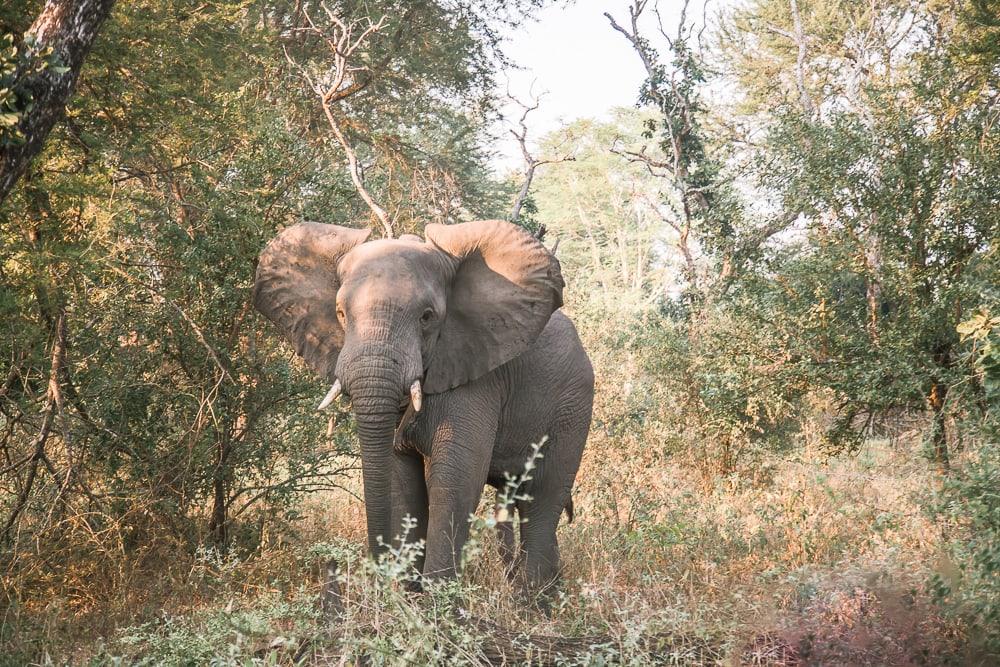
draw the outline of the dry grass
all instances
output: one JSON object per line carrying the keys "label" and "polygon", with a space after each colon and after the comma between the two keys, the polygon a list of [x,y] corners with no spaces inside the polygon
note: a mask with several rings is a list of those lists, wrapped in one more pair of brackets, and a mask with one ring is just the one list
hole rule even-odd
{"label": "dry grass", "polygon": [[[390,564],[376,571],[359,555],[364,539],[364,505],[347,491],[311,496],[301,510],[302,520],[276,524],[259,553],[227,560],[210,553],[191,554],[150,529],[143,557],[129,559],[126,549],[118,560],[78,554],[79,572],[61,572],[46,589],[43,576],[4,584],[20,603],[8,609],[5,627],[19,630],[3,637],[10,655],[42,661],[47,654],[57,662],[110,662],[113,656],[150,663],[197,664],[214,654],[224,665],[257,661],[336,663],[346,654],[363,653],[388,664],[480,663],[496,653],[496,642],[531,644],[526,635],[570,641],[551,645],[575,655],[574,663],[784,664],[938,664],[948,659],[964,662],[962,629],[943,618],[923,593],[930,575],[940,567],[943,535],[923,509],[938,484],[936,475],[917,453],[917,437],[870,441],[854,456],[830,459],[804,445],[786,460],[772,455],[754,463],[752,476],[709,477],[662,446],[662,425],[651,418],[642,433],[614,433],[607,415],[627,407],[608,404],[599,413],[575,490],[576,521],[559,529],[564,570],[562,590],[549,615],[539,613],[507,584],[489,532],[481,532],[482,553],[469,567],[461,584],[415,597],[385,579]],[[331,633],[315,610],[321,563],[332,554],[349,567],[344,586],[345,614]]]}

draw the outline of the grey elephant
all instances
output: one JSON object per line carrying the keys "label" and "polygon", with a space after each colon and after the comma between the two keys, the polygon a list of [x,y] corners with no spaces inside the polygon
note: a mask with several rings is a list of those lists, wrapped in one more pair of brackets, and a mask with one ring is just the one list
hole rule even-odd
{"label": "grey elephant", "polygon": [[377,556],[399,533],[406,514],[417,521],[407,540],[427,540],[420,569],[427,578],[455,575],[469,530],[468,517],[475,511],[485,485],[503,487],[506,474],[519,475],[534,443],[549,436],[532,479],[524,490],[533,500],[516,502],[522,523],[518,560],[527,585],[542,589],[557,578],[559,563],[556,529],[562,511],[571,505],[571,492],[589,430],[594,390],[593,370],[572,322],[561,313],[563,281],[558,260],[532,234],[506,221],[481,221],[450,225],[428,224],[425,240],[411,234],[398,239],[367,241],[369,231],[311,222],[300,223],[283,230],[261,253],[253,293],[254,306],[279,328],[311,368],[333,384],[321,408],[342,391],[350,396],[360,439],[369,551]]}

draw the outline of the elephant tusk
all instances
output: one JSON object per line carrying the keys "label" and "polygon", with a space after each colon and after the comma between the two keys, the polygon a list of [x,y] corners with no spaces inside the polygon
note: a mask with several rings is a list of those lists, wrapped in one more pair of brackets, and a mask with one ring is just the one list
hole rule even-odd
{"label": "elephant tusk", "polygon": [[407,408],[403,415],[399,424],[394,431],[393,440],[393,450],[398,449],[402,441],[403,432],[412,420],[416,412],[412,403],[406,407]]}
{"label": "elephant tusk", "polygon": [[410,396],[415,412],[420,412],[422,405],[422,392],[420,380],[419,379],[414,381],[410,388]]}
{"label": "elephant tusk", "polygon": [[332,386],[317,408],[317,410],[321,411],[325,409],[340,395],[342,388],[341,381],[337,378],[335,382]]}

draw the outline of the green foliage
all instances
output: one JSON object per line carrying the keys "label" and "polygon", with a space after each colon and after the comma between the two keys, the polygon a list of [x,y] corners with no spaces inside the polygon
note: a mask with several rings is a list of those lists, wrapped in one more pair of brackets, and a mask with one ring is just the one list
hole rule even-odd
{"label": "green foliage", "polygon": [[[202,664],[235,665],[258,664],[276,664],[275,659],[279,651],[295,650],[307,634],[316,632],[318,612],[309,596],[303,595],[300,602],[289,602],[277,596],[255,600],[253,607],[236,609],[231,608],[215,609],[184,618],[165,617],[161,620],[123,629],[114,642],[130,657],[127,663],[135,665],[165,665],[178,666]],[[120,656],[98,656],[92,662],[96,664],[116,664]],[[274,636],[279,627],[285,634]]]}
{"label": "green foliage", "polygon": [[973,346],[970,356],[971,363],[981,373],[986,399],[994,412],[993,417],[1000,417],[996,412],[1000,405],[1000,316],[991,316],[988,310],[984,309],[973,317],[959,324],[956,328],[963,340]]}
{"label": "green foliage", "polygon": [[[998,270],[990,249],[1000,233],[994,207],[1000,143],[985,106],[972,103],[984,94],[974,79],[954,76],[961,61],[962,27],[944,5],[888,1],[854,8],[842,17],[840,3],[799,3],[800,17],[793,16],[789,4],[762,0],[735,11],[725,33],[741,36],[725,54],[745,93],[740,109],[761,121],[764,138],[741,158],[762,167],[754,171],[759,190],[797,227],[789,240],[762,253],[733,287],[740,315],[756,322],[758,336],[770,340],[772,362],[779,360],[783,376],[777,390],[832,391],[838,410],[825,437],[831,449],[851,449],[890,412],[931,409],[934,421],[927,440],[929,457],[948,467],[947,414],[976,398],[976,384],[968,382],[969,367],[958,362],[956,325],[971,313]],[[912,37],[886,42],[881,48],[859,39],[861,30]],[[868,71],[856,71],[850,63],[879,52],[881,60]]]}
{"label": "green foliage", "polygon": [[29,39],[23,40],[19,45],[12,34],[2,34],[0,38],[0,146],[22,144],[26,139],[18,126],[24,114],[32,109],[33,97],[30,89],[23,85],[23,81],[48,69],[58,74],[66,73],[67,69],[59,66],[51,47],[39,48]]}
{"label": "green foliage", "polygon": [[939,599],[960,615],[971,619],[974,630],[971,634],[975,643],[982,643],[994,658],[1000,655],[1000,633],[997,629],[1000,622],[1000,504],[997,491],[1000,480],[1000,449],[995,438],[978,450],[975,460],[966,466],[960,474],[948,482],[945,489],[947,501],[939,511],[941,516],[949,518],[960,527],[961,536],[954,540],[949,554],[958,568],[944,575],[935,576],[933,583]]}
{"label": "green foliage", "polygon": [[[649,628],[685,629],[666,655],[679,662],[734,657],[746,633],[776,651],[759,627],[761,610],[794,605],[803,660],[816,659],[825,633],[872,641],[868,560],[915,587],[941,549],[940,528],[912,507],[935,479],[897,424],[907,420],[947,477],[938,522],[947,522],[949,561],[936,584],[940,596],[996,653],[1000,578],[997,433],[1000,361],[996,307],[1000,138],[996,125],[997,25],[991,1],[751,0],[722,16],[718,39],[705,39],[689,24],[661,46],[641,35],[629,36],[647,70],[637,109],[617,109],[607,121],[579,119],[543,138],[542,152],[576,157],[537,174],[519,223],[558,239],[569,311],[595,364],[597,386],[594,425],[576,496],[582,522],[561,530],[570,579],[549,620],[531,616],[506,588],[492,549],[496,514],[474,519],[464,578],[414,597],[403,590],[423,545],[406,543],[372,564],[352,539],[288,546],[309,539],[310,492],[356,490],[355,444],[347,411],[322,424],[312,410],[320,387],[247,304],[258,251],[277,230],[303,219],[358,226],[372,223],[309,80],[327,76],[333,55],[310,28],[335,23],[317,4],[259,0],[121,2],[89,58],[64,121],[0,214],[0,549],[6,604],[0,634],[27,661],[45,653],[50,619],[106,618],[104,662],[270,664],[330,650],[374,662],[481,663],[497,631],[472,624],[470,613],[507,618],[525,632],[548,622],[569,634],[611,633],[579,655],[594,664],[650,661]],[[493,80],[505,65],[500,35],[544,3],[540,1],[334,0],[325,5],[347,23],[385,22],[357,51],[356,89],[332,108],[361,164],[366,188],[389,213],[396,232],[419,232],[425,223],[506,216],[517,187],[492,175],[485,128],[496,108]],[[9,37],[0,42],[0,142],[19,142],[15,123],[31,100],[15,78],[55,64]],[[303,571],[329,556],[341,563],[346,604],[335,648],[325,639]],[[884,609],[921,618],[893,650],[911,660],[909,646],[937,616],[906,601]],[[3,32],[21,32],[39,1],[0,9]],[[820,584],[820,569],[852,583],[848,592]],[[197,611],[175,615],[157,611],[162,599]],[[338,506],[328,527],[360,511]],[[501,494],[502,505],[519,493],[523,476]],[[115,624],[139,614],[135,625],[115,634]]]}
{"label": "green foliage", "polygon": [[[396,233],[419,232],[427,222],[453,222],[459,219],[501,217],[509,206],[506,191],[498,190],[486,167],[487,153],[482,140],[484,124],[494,111],[494,74],[503,61],[498,30],[542,4],[537,0],[497,3],[388,0],[374,3],[345,0],[327,4],[344,23],[364,26],[384,18],[384,27],[372,35],[354,57],[366,71],[352,87],[357,89],[336,110],[364,168],[366,186],[380,205],[390,212]],[[328,152],[339,153],[341,149],[327,130],[311,83],[329,75],[331,52],[313,39],[289,38],[282,43],[296,67],[282,74],[295,107],[295,122],[312,129],[315,141],[323,143]],[[303,7],[311,23],[329,30],[329,18],[320,7]],[[305,19],[297,14],[283,18],[306,25]]]}
{"label": "green foliage", "polygon": [[981,377],[988,403],[987,413],[980,427],[985,443],[960,473],[946,483],[940,506],[936,508],[939,516],[949,519],[958,531],[950,545],[950,556],[957,567],[935,577],[933,584],[939,599],[959,614],[971,618],[974,628],[973,639],[995,659],[1000,652],[1000,530],[1000,433],[1000,321],[985,309],[959,325],[958,331],[970,346],[969,360]]}

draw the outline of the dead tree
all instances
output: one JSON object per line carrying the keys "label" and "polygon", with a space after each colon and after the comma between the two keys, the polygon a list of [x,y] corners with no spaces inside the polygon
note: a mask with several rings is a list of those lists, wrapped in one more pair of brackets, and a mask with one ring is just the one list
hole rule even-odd
{"label": "dead tree", "polygon": [[[669,68],[649,39],[642,34],[639,23],[644,12],[650,7],[649,0],[634,0],[628,8],[629,23],[620,25],[610,13],[603,13],[612,29],[624,36],[640,59],[647,75],[642,101],[654,105],[662,115],[658,122],[658,150],[651,152],[644,146],[638,150],[628,150],[616,141],[610,151],[643,166],[653,175],[662,178],[677,200],[677,207],[652,202],[650,206],[678,235],[677,246],[684,258],[686,275],[693,293],[708,302],[726,292],[735,281],[746,262],[763,244],[790,225],[799,216],[799,211],[792,211],[750,229],[736,230],[719,248],[718,269],[714,276],[699,275],[693,250],[700,245],[697,233],[698,223],[718,214],[718,198],[724,190],[725,180],[707,180],[697,172],[699,164],[711,158],[699,124],[701,108],[697,83],[701,74],[701,62],[692,54],[690,43],[701,38],[687,18],[688,0],[682,3],[677,32],[672,36],[666,32],[656,1],[651,6],[656,15],[660,33],[674,59]],[[726,220],[726,226],[735,226],[736,220]]]}
{"label": "dead tree", "polygon": [[51,49],[53,66],[38,68],[32,58],[25,59],[14,73],[12,89],[21,96],[32,99],[32,104],[21,112],[17,127],[21,141],[0,144],[0,204],[4,200],[42,148],[48,135],[63,113],[77,82],[82,65],[93,44],[101,26],[110,13],[115,0],[47,0],[41,12],[25,35],[25,44],[30,43],[32,52],[41,54]]}
{"label": "dead tree", "polygon": [[287,61],[298,70],[318,99],[331,131],[344,152],[353,185],[379,223],[386,238],[393,238],[392,223],[386,210],[377,203],[367,188],[357,154],[343,130],[343,119],[339,118],[336,107],[342,101],[366,88],[386,64],[388,59],[376,66],[362,64],[359,52],[374,35],[386,27],[388,18],[383,15],[376,23],[367,18],[358,20],[346,20],[324,4],[319,3],[327,18],[327,25],[319,26],[303,8],[303,14],[308,25],[303,31],[317,36],[327,45],[331,59],[327,70],[320,75],[316,75],[297,63],[286,53]]}
{"label": "dead tree", "polygon": [[521,209],[527,198],[537,168],[546,164],[574,161],[575,157],[569,154],[553,158],[536,158],[528,148],[528,137],[527,116],[533,111],[539,108],[542,95],[532,97],[530,104],[526,104],[508,92],[508,98],[521,107],[522,113],[518,122],[518,129],[510,129],[510,133],[514,136],[520,147],[524,163],[523,180],[521,188],[512,208],[509,218],[511,222],[516,222],[519,217]]}

